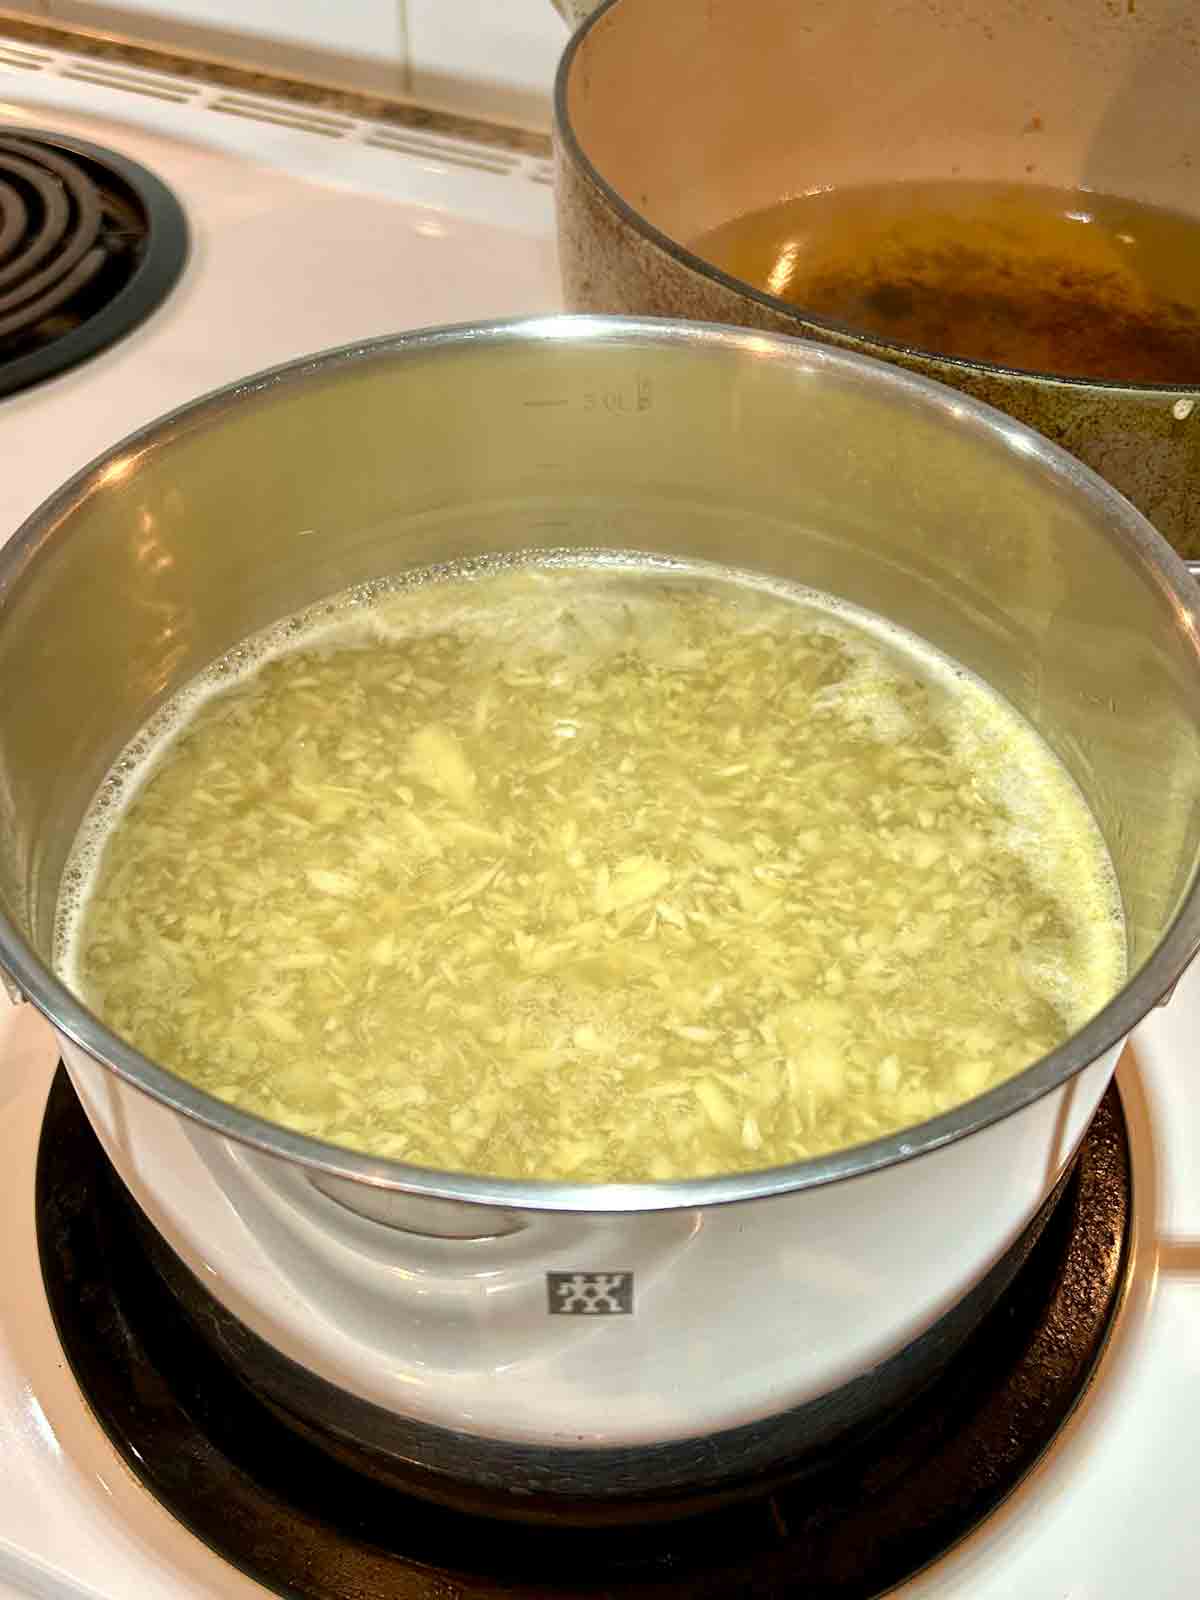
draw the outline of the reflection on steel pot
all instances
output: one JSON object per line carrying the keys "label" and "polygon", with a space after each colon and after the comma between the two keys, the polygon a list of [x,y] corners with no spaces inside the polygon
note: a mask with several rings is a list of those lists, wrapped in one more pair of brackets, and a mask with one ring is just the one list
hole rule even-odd
{"label": "reflection on steel pot", "polygon": [[[938,0],[864,0],[851,6],[809,0],[609,0],[573,38],[560,67],[555,108],[560,258],[567,305],[574,310],[681,316],[797,334],[881,357],[946,382],[1026,422],[1091,465],[1130,498],[1181,553],[1200,556],[1200,372],[1188,386],[1064,379],[911,349],[819,317],[707,265],[687,247],[717,226],[805,191],[906,180],[995,180],[1099,191],[1200,218],[1200,39],[1189,0],[1105,8],[1080,0],[1036,8],[1011,0],[969,0],[950,9]],[[573,21],[592,9],[584,0],[562,0]]]}
{"label": "reflection on steel pot", "polygon": [[[284,1405],[309,1404],[386,1454],[486,1486],[611,1496],[711,1482],[821,1447],[905,1395],[956,1344],[1013,1262],[1004,1258],[1064,1171],[1112,1071],[1123,1037],[1172,984],[1200,940],[1200,666],[1193,586],[1181,562],[1126,501],[1078,462],[994,411],[889,366],[797,340],[683,323],[559,318],[407,335],[295,362],[186,407],[116,447],[43,506],[0,552],[0,681],[29,687],[0,701],[0,964],[57,1028],[72,1078],[118,1172],[176,1255],[275,1357],[254,1378]],[[64,860],[98,780],[163,698],[250,632],[329,593],[413,566],[506,550],[600,546],[716,560],[821,588],[893,618],[991,681],[1044,735],[1077,779],[1108,839],[1128,917],[1131,979],[1088,1026],[1020,1076],[936,1121],[872,1144],[758,1174],[645,1186],[540,1185],[431,1172],[321,1144],[219,1103],[141,1056],[80,1006],[47,965]]]}

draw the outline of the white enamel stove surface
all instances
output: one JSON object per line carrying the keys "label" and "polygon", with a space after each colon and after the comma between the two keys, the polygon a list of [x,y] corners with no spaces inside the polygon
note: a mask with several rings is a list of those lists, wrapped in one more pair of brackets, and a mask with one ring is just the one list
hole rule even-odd
{"label": "white enamel stove surface", "polygon": [[[141,160],[175,189],[190,216],[193,255],[182,285],[145,328],[78,370],[0,403],[0,538],[79,465],[131,428],[203,390],[295,354],[408,326],[548,309],[556,301],[547,174],[541,163],[291,108],[0,42],[0,128],[24,124],[73,133]],[[1135,1281],[1113,1346],[1086,1402],[1047,1460],[1009,1505],[960,1549],[902,1591],[909,1600],[970,1594],[973,1600],[1110,1600],[1136,1593],[1153,1600],[1194,1594],[1200,1585],[1200,1526],[1194,1514],[1192,1447],[1200,1427],[1200,974],[1145,1024],[1119,1073],[1133,1130],[1138,1231]],[[0,1600],[134,1596],[142,1600],[232,1600],[262,1592],[197,1543],[146,1495],[91,1420],[62,1359],[41,1288],[32,1223],[33,1170],[41,1111],[56,1055],[50,1030],[28,1009],[0,1005],[0,1322]]]}

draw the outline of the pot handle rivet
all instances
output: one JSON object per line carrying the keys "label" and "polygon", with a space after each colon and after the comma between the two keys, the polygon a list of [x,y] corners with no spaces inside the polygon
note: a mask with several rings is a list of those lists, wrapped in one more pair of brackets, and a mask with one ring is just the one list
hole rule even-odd
{"label": "pot handle rivet", "polygon": [[1176,401],[1172,408],[1172,414],[1176,421],[1185,421],[1191,416],[1195,408],[1196,402],[1194,398],[1181,398]]}

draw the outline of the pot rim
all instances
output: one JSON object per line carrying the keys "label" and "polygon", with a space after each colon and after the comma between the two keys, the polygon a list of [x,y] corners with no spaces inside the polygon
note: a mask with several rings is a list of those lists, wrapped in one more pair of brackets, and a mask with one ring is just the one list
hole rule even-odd
{"label": "pot rim", "polygon": [[[1100,1012],[1055,1050],[983,1095],[925,1122],[859,1145],[760,1171],[676,1181],[610,1184],[493,1178],[431,1169],[356,1151],[297,1132],[219,1100],[154,1062],[107,1028],[62,982],[0,908],[0,963],[22,995],[87,1056],[168,1108],[230,1139],[328,1176],[418,1195],[528,1211],[615,1213],[683,1209],[770,1197],[854,1178],[931,1152],[1003,1120],[1055,1089],[1120,1042],[1172,988],[1200,946],[1200,860],[1172,921],[1150,956]],[[1132,504],[1083,463],[995,408],[883,361],[784,335],[668,319],[557,315],[457,324],[384,336],[293,359],[234,382],[179,406],[117,442],[75,474],[25,520],[0,550],[0,627],[5,597],[25,570],[45,558],[73,512],[94,494],[125,480],[138,459],[263,394],[288,384],[322,381],[376,361],[421,358],[439,350],[557,340],[741,350],[751,357],[852,374],[869,367],[874,384],[941,414],[950,426],[969,429],[1037,467],[1096,509],[1167,599],[1193,648],[1200,691],[1200,608],[1187,566]]]}
{"label": "pot rim", "polygon": [[623,0],[602,0],[568,40],[556,72],[553,99],[553,123],[556,140],[574,164],[631,228],[692,272],[795,322],[800,338],[809,330],[815,335],[834,334],[867,353],[874,349],[945,370],[953,375],[974,374],[1002,381],[1143,398],[1177,399],[1196,395],[1197,384],[1147,384],[1127,380],[1072,376],[960,357],[885,337],[803,308],[718,268],[654,225],[613,187],[586,154],[572,124],[568,108],[568,87],[572,66],[592,31]]}

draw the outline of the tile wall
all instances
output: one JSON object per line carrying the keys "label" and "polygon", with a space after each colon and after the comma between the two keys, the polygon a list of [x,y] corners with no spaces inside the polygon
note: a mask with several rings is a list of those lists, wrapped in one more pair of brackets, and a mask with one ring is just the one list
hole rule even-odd
{"label": "tile wall", "polygon": [[166,48],[191,50],[261,68],[316,77],[372,92],[397,94],[443,108],[543,130],[549,128],[551,84],[567,30],[549,0],[111,0],[0,0],[0,13],[104,30]]}

